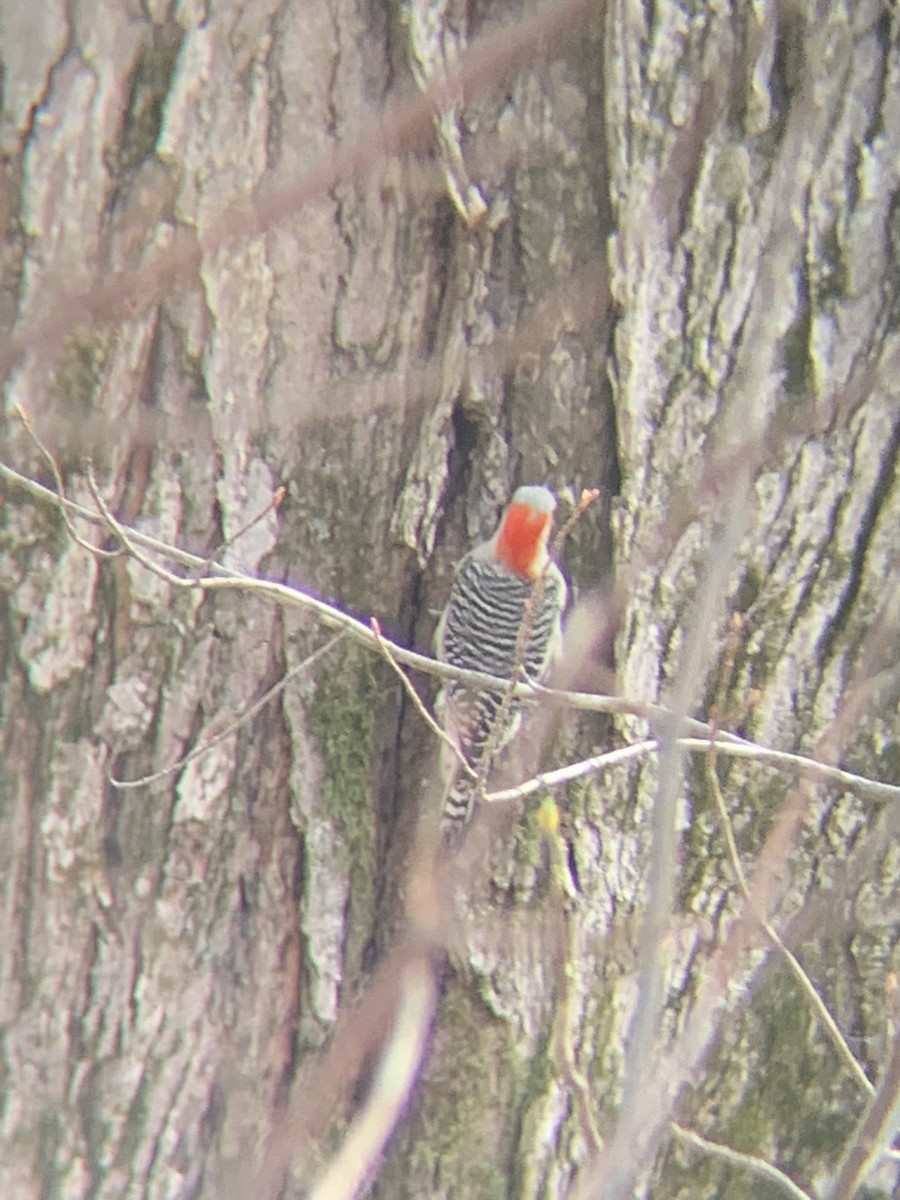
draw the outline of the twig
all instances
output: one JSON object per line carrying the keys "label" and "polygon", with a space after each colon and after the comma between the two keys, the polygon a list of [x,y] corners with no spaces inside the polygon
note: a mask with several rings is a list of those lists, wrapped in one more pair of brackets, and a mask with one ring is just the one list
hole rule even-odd
{"label": "twig", "polygon": [[271,512],[277,512],[284,500],[286,493],[285,485],[280,485],[275,490],[267,504],[255,515],[248,520],[234,533],[211,550],[208,561],[212,561],[223,554]]}
{"label": "twig", "polygon": [[781,1187],[796,1200],[812,1200],[812,1196],[797,1185],[783,1172],[761,1158],[737,1151],[730,1147],[709,1140],[696,1133],[672,1122],[670,1128],[677,1138],[684,1143],[731,1164],[745,1169]]}
{"label": "twig", "polygon": [[335,647],[347,635],[341,630],[327,642],[285,673],[281,680],[263,693],[261,697],[247,708],[225,727],[183,756],[157,771],[133,780],[122,780],[109,773],[107,779],[111,786],[120,791],[133,790],[148,786],[180,770],[196,758],[206,753],[250,722],[300,674],[308,670]]}
{"label": "twig", "polygon": [[[743,912],[729,923],[698,981],[693,1002],[683,1018],[674,1048],[666,1048],[662,1034],[657,1037],[653,1053],[658,1057],[666,1053],[667,1070],[649,1075],[641,1097],[641,1107],[620,1123],[599,1156],[586,1166],[572,1193],[572,1200],[630,1196],[638,1174],[655,1154],[681,1089],[693,1076],[708,1049],[723,1017],[759,970],[759,960],[752,964],[747,957],[762,943],[757,914],[764,912],[774,889],[774,881],[786,866],[811,803],[808,787],[794,786],[766,837],[748,884],[750,895]],[[851,732],[865,716],[863,697],[875,657],[896,633],[893,592],[889,594],[866,639],[859,668],[842,696],[839,708],[818,743],[818,753],[833,760],[841,755]],[[900,1056],[900,1038],[895,1048]]]}
{"label": "twig", "polygon": [[[819,995],[807,973],[791,950],[785,945],[777,931],[768,919],[761,917],[760,924],[772,944],[785,959],[796,980],[827,1032],[840,1057],[848,1067],[858,1083],[871,1096],[875,1090],[862,1067],[854,1055],[824,1001]],[[706,765],[706,777],[714,796],[725,839],[730,862],[743,898],[750,905],[750,892],[740,859],[733,828],[715,770],[717,749],[713,741]]]}
{"label": "twig", "polygon": [[470,777],[477,778],[476,773],[457,744],[440,726],[423,703],[414,686],[396,660],[387,641],[382,634],[380,622],[372,616],[370,625],[378,647],[386,661],[398,677],[412,700],[416,709],[427,725],[440,740],[450,747]]}
{"label": "twig", "polygon": [[104,560],[119,557],[125,552],[121,549],[108,550],[90,543],[78,534],[70,517],[65,499],[65,491],[63,478],[55,457],[39,438],[28,417],[24,408],[19,402],[14,405],[15,412],[32,441],[49,465],[55,481],[60,502],[59,510],[68,533],[76,544],[98,559]]}
{"label": "twig", "polygon": [[731,757],[748,759],[774,767],[787,767],[804,775],[872,799],[883,800],[900,800],[900,787],[868,778],[804,755],[772,749],[744,739],[723,741],[721,732],[714,742],[700,738],[684,738],[679,741],[688,750],[709,753],[713,746],[716,753]]}
{"label": "twig", "polygon": [[565,544],[576,524],[588,507],[598,499],[600,494],[600,489],[583,489],[578,504],[574,506],[568,518],[558,530],[552,546],[552,556],[554,560],[560,561]]}
{"label": "twig", "polygon": [[[900,787],[870,779],[799,754],[774,750],[746,740],[720,740],[725,736],[720,730],[714,742],[707,738],[679,738],[676,743],[686,751],[708,755],[713,751],[724,756],[751,760],[767,766],[791,769],[802,775],[872,799],[900,801]],[[522,799],[543,788],[555,789],[573,780],[628,760],[632,756],[645,754],[658,747],[658,739],[654,738],[601,754],[534,777],[514,787],[487,794],[485,800],[492,802],[506,802]],[[554,694],[560,703],[579,710],[589,709],[589,697],[579,693],[558,692]]]}
{"label": "twig", "polygon": [[558,788],[578,778],[620,765],[633,759],[655,752],[659,745],[657,738],[631,744],[555,770],[539,774],[525,782],[514,787],[486,794],[485,801],[493,804],[521,800],[541,790]]}
{"label": "twig", "polygon": [[149,571],[173,586],[190,589],[198,585],[198,581],[194,581],[180,577],[154,561],[140,549],[136,543],[131,530],[121,524],[111,511],[104,498],[95,477],[92,460],[86,459],[86,477],[91,495],[98,508],[103,521],[128,553],[132,557]]}
{"label": "twig", "polygon": [[566,957],[561,969],[560,987],[562,994],[556,1021],[555,1040],[563,1076],[567,1080],[572,1093],[583,1136],[591,1154],[599,1153],[603,1145],[603,1137],[596,1119],[594,1100],[589,1082],[578,1063],[572,1037],[572,1029],[578,1024],[579,1012],[576,1003],[574,984],[577,974],[575,966],[578,959],[577,925],[567,893],[571,885],[563,842],[558,833],[550,844],[556,870],[554,874],[561,894],[562,915],[566,931]]}

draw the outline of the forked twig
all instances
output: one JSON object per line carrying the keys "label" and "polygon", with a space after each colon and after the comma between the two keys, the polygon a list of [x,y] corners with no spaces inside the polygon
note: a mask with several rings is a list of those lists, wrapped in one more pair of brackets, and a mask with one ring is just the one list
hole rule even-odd
{"label": "forked twig", "polygon": [[75,543],[94,557],[104,560],[120,557],[125,553],[124,549],[108,550],[90,543],[79,535],[70,517],[66,501],[64,482],[56,458],[40,439],[29,419],[23,405],[17,402],[14,406],[15,412],[33,443],[48,463],[54,478],[60,503],[59,511],[68,533]]}

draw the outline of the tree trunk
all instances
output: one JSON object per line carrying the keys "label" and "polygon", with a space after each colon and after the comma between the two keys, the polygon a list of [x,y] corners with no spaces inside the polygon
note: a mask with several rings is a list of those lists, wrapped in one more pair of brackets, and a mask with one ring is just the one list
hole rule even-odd
{"label": "tree trunk", "polygon": [[[5,1197],[305,1196],[368,1111],[414,967],[440,990],[426,1053],[389,1152],[365,1172],[381,1197],[758,1196],[783,1186],[755,1174],[767,1163],[810,1192],[850,1195],[872,1080],[888,1110],[897,919],[897,797],[864,781],[900,784],[897,680],[900,407],[895,388],[900,97],[897,16],[887,3],[765,3],[726,10],[618,2],[531,11],[412,0],[403,9],[305,3],[40,7],[2,0],[5,413],[2,425],[0,915],[0,1190]],[[518,482],[603,490],[567,537],[563,563],[577,593],[557,682],[571,690],[615,693],[628,704],[543,705],[496,782],[649,740],[656,744],[541,797],[488,805],[459,854],[429,873],[421,833],[438,805],[437,740],[366,630],[336,634],[317,609],[239,586],[225,571],[284,582],[425,653],[458,557],[489,530]],[[841,777],[722,743],[716,755],[679,743],[693,721],[854,773]],[[26,479],[122,522],[64,524],[50,497]],[[808,992],[810,979],[858,1061],[850,1065]],[[868,1187],[890,1192],[894,1168],[878,1158]],[[756,1158],[725,1161],[710,1140]],[[160,555],[148,536],[196,556]],[[412,675],[429,702],[434,681]]]}

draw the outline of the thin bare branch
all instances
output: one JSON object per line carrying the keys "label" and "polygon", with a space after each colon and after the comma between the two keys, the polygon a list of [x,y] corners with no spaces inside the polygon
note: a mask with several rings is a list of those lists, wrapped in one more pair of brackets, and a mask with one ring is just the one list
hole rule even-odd
{"label": "thin bare branch", "polygon": [[579,1027],[580,1012],[575,991],[576,972],[575,967],[579,954],[578,937],[578,924],[574,917],[572,897],[574,891],[563,838],[557,829],[551,835],[551,854],[553,858],[553,875],[560,897],[562,913],[566,932],[566,957],[560,968],[560,990],[563,996],[556,1015],[554,1042],[563,1077],[567,1081],[573,1097],[583,1137],[592,1154],[599,1153],[603,1145],[603,1138],[597,1120],[591,1084],[579,1065],[573,1038],[573,1030]]}
{"label": "thin bare branch", "polygon": [[[874,800],[900,801],[900,787],[856,774],[799,754],[776,750],[745,740],[721,740],[728,735],[719,730],[715,741],[705,738],[680,738],[677,745],[690,752],[700,754],[715,752],[727,757],[746,759],[776,768],[790,770],[806,778],[819,781]],[[628,745],[533,777],[519,785],[487,794],[484,799],[489,802],[508,802],[526,798],[541,790],[559,788],[574,780],[651,752],[659,746],[657,738]],[[583,711],[591,709],[590,694],[557,692],[552,694],[559,703]]]}
{"label": "thin bare branch", "polygon": [[745,739],[722,740],[723,735],[720,731],[714,741],[701,738],[684,738],[680,740],[685,749],[696,752],[708,753],[714,748],[716,753],[729,757],[748,759],[773,767],[789,769],[811,780],[817,780],[874,800],[900,800],[900,787],[882,782],[842,769],[808,756],[769,748]]}
{"label": "thin bare branch", "polygon": [[280,485],[275,490],[267,504],[256,514],[250,518],[235,532],[213,549],[209,557],[211,561],[223,554],[249,532],[268,515],[273,512],[277,512],[284,500],[286,493],[285,485]]}
{"label": "thin bare branch", "polygon": [[784,1173],[763,1159],[738,1151],[732,1148],[710,1140],[673,1122],[669,1128],[683,1144],[689,1145],[711,1156],[748,1171],[775,1184],[796,1200],[812,1200],[812,1196],[797,1185]]}
{"label": "thin bare branch", "polygon": [[[797,982],[829,1036],[838,1053],[860,1086],[870,1095],[874,1094],[874,1088],[852,1051],[832,1015],[796,956],[785,944],[771,922],[763,917],[761,921],[762,927],[770,941],[786,961]],[[732,823],[726,807],[716,772],[716,749],[707,758],[706,777],[714,796],[727,847],[730,862],[740,890],[748,906],[751,899],[746,877],[741,864]]]}
{"label": "thin bare branch", "polygon": [[65,490],[63,478],[55,457],[39,438],[23,406],[17,403],[14,407],[15,412],[33,443],[49,465],[55,481],[60,502],[59,510],[67,531],[74,542],[80,547],[98,559],[105,560],[119,557],[125,553],[124,549],[108,550],[90,543],[79,535],[69,515],[69,508],[65,501]]}
{"label": "thin bare branch", "polygon": [[485,801],[491,803],[503,803],[520,800],[543,790],[561,787],[574,780],[630,761],[657,751],[659,746],[657,738],[621,747],[558,769],[539,774],[517,786],[486,794]]}
{"label": "thin bare branch", "polygon": [[347,634],[341,630],[324,644],[286,672],[281,680],[263,693],[261,697],[216,733],[191,749],[188,753],[153,773],[131,780],[120,779],[109,773],[107,779],[111,786],[120,791],[134,790],[148,786],[179,771],[195,759],[207,753],[217,745],[248,724],[297,677],[310,669],[342,641]]}
{"label": "thin bare branch", "polygon": [[600,490],[596,488],[583,490],[577,504],[573,507],[572,511],[557,533],[553,543],[552,558],[556,561],[561,561],[562,555],[565,545],[575,526],[585,511],[600,497]]}
{"label": "thin bare branch", "polygon": [[[748,886],[749,897],[742,911],[729,923],[721,943],[711,955],[675,1046],[667,1051],[667,1069],[647,1079],[640,1111],[633,1111],[629,1122],[620,1121],[616,1132],[573,1190],[575,1200],[598,1196],[620,1197],[630,1194],[635,1176],[654,1154],[680,1092],[709,1047],[710,1040],[739,989],[737,984],[742,974],[748,982],[755,968],[748,966],[750,952],[760,946],[764,934],[758,922],[776,892],[773,881],[788,860],[801,825],[809,811],[811,800],[810,787],[799,784],[792,790],[766,838]],[[873,625],[857,676],[844,691],[839,709],[816,747],[825,758],[836,759],[864,711],[860,697],[864,693],[874,654],[872,643],[883,648],[886,634],[894,633],[892,595],[886,603],[884,614]],[[730,980],[730,995],[726,995],[723,980]],[[900,1061],[900,1039],[895,1040],[895,1051]],[[658,1037],[656,1054],[665,1053]]]}
{"label": "thin bare branch", "polygon": [[194,588],[199,584],[195,581],[181,577],[159,564],[142,551],[133,536],[133,531],[121,524],[111,511],[101,492],[94,473],[92,461],[88,459],[86,463],[86,477],[91,495],[98,508],[100,517],[109,530],[119,541],[126,552],[150,572],[176,588]]}
{"label": "thin bare branch", "polygon": [[411,681],[401,668],[393,654],[389,644],[382,634],[380,623],[373,617],[370,624],[378,647],[386,661],[397,676],[411,699],[417,711],[431,731],[452,750],[470,777],[477,778],[476,773],[454,740],[450,738],[433,717],[424,704]]}

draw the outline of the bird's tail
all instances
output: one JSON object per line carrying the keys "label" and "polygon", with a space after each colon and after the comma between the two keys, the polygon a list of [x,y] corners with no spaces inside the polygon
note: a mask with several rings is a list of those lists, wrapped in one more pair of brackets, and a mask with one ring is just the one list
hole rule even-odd
{"label": "bird's tail", "polygon": [[471,770],[477,772],[477,779],[462,764],[458,755],[443,744],[441,750],[441,773],[446,781],[441,812],[441,838],[445,845],[457,847],[461,844],[478,811],[488,778],[495,761],[517,734],[522,720],[521,705],[517,702],[507,706],[503,728],[495,729],[501,699],[490,693],[477,693],[470,702],[472,709],[464,725],[465,735],[461,737],[457,729],[449,723],[443,709],[444,721],[453,731],[454,741],[465,746],[466,758]]}
{"label": "bird's tail", "polygon": [[476,813],[479,804],[477,783],[460,770],[450,780],[445,790],[441,814],[441,839],[444,844],[455,848],[461,845]]}

